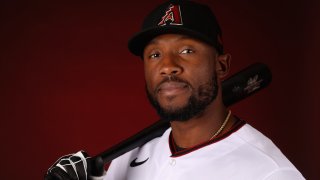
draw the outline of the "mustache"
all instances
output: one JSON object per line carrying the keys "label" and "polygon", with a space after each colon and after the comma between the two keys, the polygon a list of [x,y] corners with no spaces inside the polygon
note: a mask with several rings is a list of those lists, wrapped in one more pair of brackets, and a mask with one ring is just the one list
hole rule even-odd
{"label": "mustache", "polygon": [[188,81],[176,76],[177,75],[172,75],[164,77],[164,79],[157,85],[155,89],[155,93],[159,92],[159,90],[162,84],[164,83],[171,82],[175,82],[182,83],[186,84],[189,88],[193,89],[192,85],[188,82]]}

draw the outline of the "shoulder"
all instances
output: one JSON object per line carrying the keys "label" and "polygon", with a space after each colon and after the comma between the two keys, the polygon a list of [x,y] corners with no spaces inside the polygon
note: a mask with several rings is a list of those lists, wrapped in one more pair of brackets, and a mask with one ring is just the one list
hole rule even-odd
{"label": "shoulder", "polygon": [[290,162],[276,145],[270,139],[260,132],[248,124],[246,124],[233,135],[235,135],[235,139],[239,142],[240,145],[238,146],[237,151],[242,151],[247,152],[250,157],[254,157],[254,155],[257,160],[263,160],[263,162],[272,164],[277,167],[282,167],[293,166]]}
{"label": "shoulder", "polygon": [[264,178],[263,180],[280,180],[278,179],[285,180],[305,180],[305,179],[299,171],[293,168],[280,168],[273,171]]}
{"label": "shoulder", "polygon": [[[246,124],[234,134],[234,137],[240,144],[237,149],[235,149],[238,158],[242,159],[245,162],[256,167],[256,170],[260,168],[260,173],[263,174],[266,180],[281,179],[293,179],[291,180],[300,179],[304,179],[300,172],[296,168],[290,161],[272,141],[267,137],[249,124]],[[241,154],[241,156],[238,155]]]}

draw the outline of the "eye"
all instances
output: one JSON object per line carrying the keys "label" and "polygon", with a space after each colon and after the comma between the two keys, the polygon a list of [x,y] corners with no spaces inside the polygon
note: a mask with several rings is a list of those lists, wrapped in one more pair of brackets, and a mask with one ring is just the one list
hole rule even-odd
{"label": "eye", "polygon": [[179,53],[183,54],[187,54],[194,53],[194,51],[192,49],[188,48],[184,49]]}
{"label": "eye", "polygon": [[149,55],[149,59],[154,59],[160,57],[160,53],[151,53],[153,54]]}

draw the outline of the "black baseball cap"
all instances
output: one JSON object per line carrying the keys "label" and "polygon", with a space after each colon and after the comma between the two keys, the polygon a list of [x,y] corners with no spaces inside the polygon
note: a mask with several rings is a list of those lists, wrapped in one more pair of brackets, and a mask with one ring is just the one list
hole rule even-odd
{"label": "black baseball cap", "polygon": [[131,53],[138,56],[142,56],[145,46],[154,38],[159,35],[171,33],[176,34],[184,34],[189,36],[203,41],[215,47],[217,51],[221,54],[223,53],[223,46],[221,38],[222,33],[219,25],[215,16],[209,7],[203,4],[202,4],[188,0],[171,0],[162,4],[157,7],[152,11],[147,16],[144,20],[142,26],[141,31],[136,34],[130,39],[128,43],[128,47]]}

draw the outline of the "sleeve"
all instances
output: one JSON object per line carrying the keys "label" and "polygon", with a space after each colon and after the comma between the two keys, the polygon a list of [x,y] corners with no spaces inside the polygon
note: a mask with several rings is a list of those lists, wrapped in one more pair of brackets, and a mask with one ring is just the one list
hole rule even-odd
{"label": "sleeve", "polygon": [[118,158],[112,161],[105,175],[103,180],[126,180],[127,174],[127,166],[125,162],[127,162],[125,158],[121,157]]}
{"label": "sleeve", "polygon": [[140,148],[136,148],[136,149],[130,151],[120,156],[112,161],[107,171],[106,170],[106,175],[105,175],[103,180],[127,180],[129,176],[130,173],[129,170],[130,159],[132,159],[132,157],[136,157],[139,151],[137,150]]}
{"label": "sleeve", "polygon": [[273,171],[264,178],[263,180],[305,180],[305,179],[302,175],[297,169],[291,168],[281,168],[274,171]]}

